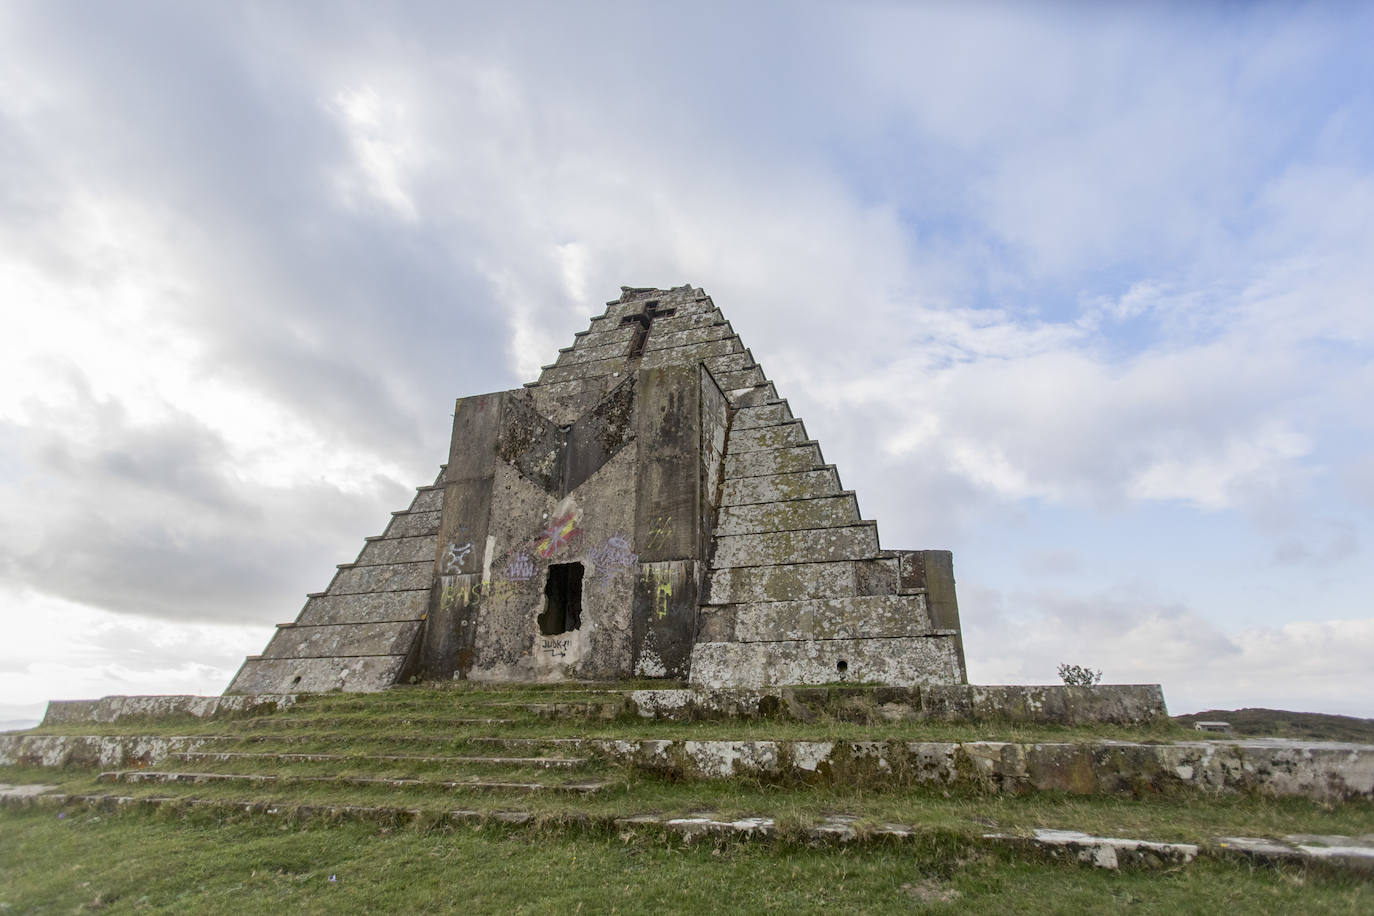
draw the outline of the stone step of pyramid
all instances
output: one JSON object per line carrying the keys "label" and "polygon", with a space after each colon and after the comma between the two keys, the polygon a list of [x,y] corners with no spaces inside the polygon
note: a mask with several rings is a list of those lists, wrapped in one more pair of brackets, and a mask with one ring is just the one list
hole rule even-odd
{"label": "stone step of pyramid", "polygon": [[858,593],[855,564],[851,561],[815,562],[713,569],[708,575],[706,591],[703,601],[710,604],[748,603],[852,596]]}
{"label": "stone step of pyramid", "polygon": [[630,360],[626,355],[562,366],[554,366],[543,369],[538,380],[539,385],[571,382],[597,377],[610,376],[614,374],[625,374]]}
{"label": "stone step of pyramid", "polygon": [[427,611],[430,588],[409,591],[397,591],[310,597],[296,623],[304,626],[346,623],[362,623],[420,619]]}
{"label": "stone step of pyramid", "polygon": [[767,426],[793,419],[790,407],[786,401],[777,402],[750,407],[744,407],[737,410],[731,422],[731,430],[754,428],[758,426]]}
{"label": "stone step of pyramid", "polygon": [[437,542],[435,536],[414,536],[385,538],[367,541],[353,565],[358,566],[368,566],[415,562],[430,562],[434,560]]}
{"label": "stone step of pyramid", "polygon": [[413,620],[315,625],[286,624],[280,626],[261,656],[265,658],[299,659],[350,656],[403,656],[408,653],[423,622],[417,618]]}
{"label": "stone step of pyramid", "polygon": [[584,363],[627,356],[633,336],[623,333],[601,345],[581,345],[561,351],[554,365],[561,367],[566,367]]}
{"label": "stone step of pyramid", "polygon": [[443,486],[419,488],[415,498],[408,509],[409,512],[438,512],[442,510]]}
{"label": "stone step of pyramid", "polygon": [[917,685],[950,683],[959,680],[958,636],[942,635],[900,638],[812,639],[765,642],[696,642],[691,657],[693,683],[712,688],[790,685],[816,685],[843,681]]}
{"label": "stone step of pyramid", "polygon": [[457,766],[478,765],[568,769],[586,765],[591,758],[579,757],[481,756],[381,754],[303,753],[267,753],[195,751],[170,754],[168,758],[185,762],[249,762],[314,763],[318,762],[369,763],[447,764]]}
{"label": "stone step of pyramid", "polygon": [[715,530],[718,535],[735,535],[790,530],[799,530],[854,525],[861,521],[855,496],[851,492],[832,496],[724,506],[719,513]]}
{"label": "stone step of pyramid", "polygon": [[729,322],[712,323],[702,326],[685,328],[678,330],[660,330],[661,324],[665,319],[661,319],[654,322],[654,332],[649,335],[645,345],[645,354],[662,349],[679,348],[724,339],[738,339]]}
{"label": "stone step of pyramid", "polygon": [[803,499],[839,495],[842,491],[837,471],[833,464],[810,470],[770,475],[763,475],[725,480],[722,489],[722,506],[733,506],[771,502],[777,500]]}
{"label": "stone step of pyramid", "polygon": [[330,596],[366,593],[428,589],[431,583],[434,561],[433,556],[427,560],[370,566],[347,566],[338,570],[326,593]]}
{"label": "stone step of pyramid", "polygon": [[876,524],[870,522],[837,527],[738,535],[717,536],[714,543],[713,568],[756,566],[863,559],[877,557],[879,552]]}
{"label": "stone step of pyramid", "polygon": [[724,477],[727,481],[740,478],[772,475],[811,470],[824,466],[819,446],[815,441],[781,448],[761,449],[737,453],[727,452],[724,463]]}
{"label": "stone step of pyramid", "polygon": [[764,376],[761,368],[756,366],[750,369],[734,372],[723,373],[715,379],[723,391],[729,392],[734,390],[766,384],[768,380]]}
{"label": "stone step of pyramid", "polygon": [[714,357],[742,354],[744,349],[738,337],[729,337],[716,340],[670,348],[646,350],[639,364],[641,368],[649,369],[687,362],[698,362]]}
{"label": "stone step of pyramid", "polygon": [[411,778],[323,775],[301,775],[131,770],[102,772],[97,779],[102,782],[135,783],[175,783],[196,785],[222,783],[272,784],[276,785],[308,783],[363,787],[406,788],[418,789],[494,791],[594,793],[612,785],[605,781],[587,782],[550,783],[503,780],[466,779],[462,780],[428,780]]}
{"label": "stone step of pyramid", "polygon": [[442,512],[436,511],[429,512],[403,512],[393,513],[392,519],[384,533],[384,537],[437,536]]}
{"label": "stone step of pyramid", "polygon": [[[935,635],[922,595],[877,595],[739,604],[719,609],[725,622],[716,632],[723,636],[715,641],[763,642],[809,639],[847,639],[877,637],[909,637]],[[703,607],[703,616],[709,616],[709,611]]]}
{"label": "stone step of pyramid", "polygon": [[758,406],[778,400],[776,388],[772,382],[764,382],[739,389],[728,389],[722,383],[721,387],[727,394],[730,405],[736,409],[745,407]]}
{"label": "stone step of pyramid", "polygon": [[757,365],[752,355],[748,350],[740,352],[706,358],[702,361],[715,377],[726,373],[748,370]]}
{"label": "stone step of pyramid", "polygon": [[770,425],[741,428],[732,425],[728,438],[727,454],[738,454],[755,450],[791,447],[809,442],[803,422],[797,418]]}

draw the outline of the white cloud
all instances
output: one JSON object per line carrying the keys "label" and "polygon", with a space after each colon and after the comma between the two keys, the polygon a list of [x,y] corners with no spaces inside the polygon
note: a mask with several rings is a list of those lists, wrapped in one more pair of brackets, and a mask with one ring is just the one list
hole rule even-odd
{"label": "white cloud", "polygon": [[1367,662],[1374,652],[1374,619],[1302,620],[1275,626],[1244,626],[1222,629],[1188,606],[1159,600],[1150,588],[1137,585],[1086,595],[1055,592],[1000,594],[968,589],[960,602],[968,609],[971,600],[982,612],[965,610],[963,616],[971,679],[978,683],[1055,683],[1058,663],[1079,664],[1104,671],[1104,683],[1161,683],[1173,714],[1206,709],[1258,706],[1374,717],[1374,669]]}

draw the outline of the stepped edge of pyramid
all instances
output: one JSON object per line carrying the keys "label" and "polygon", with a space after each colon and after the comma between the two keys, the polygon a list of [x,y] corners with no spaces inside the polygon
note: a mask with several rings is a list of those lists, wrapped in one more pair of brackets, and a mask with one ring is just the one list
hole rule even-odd
{"label": "stepped edge of pyramid", "polygon": [[280,625],[261,655],[248,657],[225,693],[252,694],[375,690],[422,680],[538,681],[661,678],[708,688],[750,688],[837,683],[907,686],[967,683],[951,555],[947,550],[883,550],[875,522],[860,517],[857,500],[708,295],[690,285],[672,289],[626,288],[538,377],[522,388],[461,398],[456,402],[450,453],[438,473],[319,593],[310,594],[296,621]]}

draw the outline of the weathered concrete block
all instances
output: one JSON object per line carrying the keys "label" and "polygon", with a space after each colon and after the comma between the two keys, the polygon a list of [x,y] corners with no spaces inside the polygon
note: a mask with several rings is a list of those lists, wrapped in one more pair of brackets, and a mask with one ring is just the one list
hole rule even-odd
{"label": "weathered concrete block", "polygon": [[746,350],[741,352],[735,352],[725,355],[709,357],[701,360],[713,374],[719,374],[750,369],[757,365],[751,353]]}
{"label": "weathered concrete block", "polygon": [[725,479],[782,474],[816,469],[823,465],[819,447],[815,442],[790,447],[727,454],[725,461]]}
{"label": "weathered concrete block", "polygon": [[734,372],[722,373],[717,379],[724,391],[732,391],[762,385],[767,382],[761,368],[757,367],[751,369]]}
{"label": "weathered concrete block", "polygon": [[861,521],[856,500],[852,494],[816,498],[766,502],[743,505],[728,505],[723,507],[718,517],[716,531],[718,535],[748,534],[775,531],[798,530],[855,525]]}
{"label": "weathered concrete block", "polygon": [[727,391],[731,405],[736,408],[766,404],[778,400],[777,390],[772,382],[765,382],[751,387],[735,390],[725,389],[723,384],[721,389]]}
{"label": "weathered concrete block", "polygon": [[403,672],[407,658],[400,655],[324,658],[248,658],[231,683],[227,693],[314,693],[338,690],[349,692],[373,692],[383,690],[396,683]]}
{"label": "weathered concrete block", "polygon": [[855,594],[855,568],[853,562],[808,563],[714,569],[709,576],[707,602],[714,604],[761,602],[851,596]]}
{"label": "weathered concrete block", "polygon": [[421,536],[437,536],[441,514],[438,510],[432,512],[406,512],[395,514],[384,533],[385,537],[392,538]]}
{"label": "weathered concrete block", "polygon": [[842,492],[837,472],[832,465],[818,469],[780,474],[728,479],[724,483],[722,494],[722,505],[727,506],[811,498],[836,495]]}
{"label": "weathered concrete block", "polygon": [[429,487],[419,488],[416,496],[412,502],[408,511],[413,513],[430,512],[438,512],[442,509],[443,486],[431,486]]}
{"label": "weathered concrete block", "polygon": [[737,337],[728,337],[715,340],[669,348],[649,350],[644,353],[640,366],[645,369],[680,364],[684,362],[699,362],[709,358],[742,353],[743,347]]}
{"label": "weathered concrete block", "polygon": [[50,701],[42,722],[43,726],[76,724],[86,722],[103,723],[142,718],[161,718],[184,715],[199,718],[229,715],[252,715],[263,714],[294,705],[297,698],[291,694],[249,694],[238,696],[201,696],[177,695],[109,696],[96,700]]}
{"label": "weathered concrete block", "polygon": [[1103,685],[1096,687],[1073,687],[1062,685],[981,685],[947,684],[923,688],[921,703],[923,714],[931,718],[953,721],[1010,720],[1072,725],[1095,723],[1136,724],[1168,717],[1160,685]]}
{"label": "weathered concrete block", "polygon": [[803,531],[785,531],[717,537],[713,563],[718,568],[744,566],[767,566],[805,562],[823,562],[876,557],[879,551],[876,524],[858,524],[849,526],[814,529]]}
{"label": "weathered concrete block", "polygon": [[850,639],[870,637],[912,637],[929,635],[932,629],[922,596],[898,596],[894,595],[815,599],[735,605],[734,639],[743,642],[759,642],[810,639]]}
{"label": "weathered concrete block", "polygon": [[801,420],[794,419],[781,422],[775,425],[744,428],[732,428],[729,440],[729,447],[732,455],[759,449],[775,449],[802,445],[808,443],[805,429]]}
{"label": "weathered concrete block", "polygon": [[891,684],[935,684],[956,682],[962,678],[952,637],[922,637],[918,638],[849,639],[758,643],[699,643],[693,648],[690,683],[710,688],[822,684],[842,680]]}
{"label": "weathered concrete block", "polygon": [[394,622],[352,623],[312,626],[295,625],[279,629],[262,654],[266,658],[299,658],[362,655],[408,655],[414,645],[419,632],[421,620]]}
{"label": "weathered concrete block", "polygon": [[736,412],[732,422],[732,429],[746,429],[761,426],[767,426],[793,419],[789,405],[785,402],[779,402],[770,404],[741,408]]}
{"label": "weathered concrete block", "polygon": [[363,623],[402,620],[418,620],[424,615],[428,604],[429,588],[419,590],[311,597],[296,622],[304,626],[347,623]]}
{"label": "weathered concrete block", "polygon": [[418,562],[373,566],[356,567],[340,569],[328,590],[328,595],[337,595],[370,592],[428,589],[433,573],[433,559],[426,562]]}
{"label": "weathered concrete block", "polygon": [[401,538],[390,538],[366,542],[354,565],[383,565],[418,562],[434,562],[437,546],[437,539],[432,536],[417,536]]}
{"label": "weathered concrete block", "polygon": [[662,323],[672,319],[656,319],[646,342],[646,355],[651,352],[664,349],[684,347],[724,339],[738,339],[729,323],[722,322],[678,329],[664,328]]}
{"label": "weathered concrete block", "polygon": [[628,361],[625,356],[604,359],[547,368],[542,371],[539,380],[540,384],[553,384],[625,373]]}

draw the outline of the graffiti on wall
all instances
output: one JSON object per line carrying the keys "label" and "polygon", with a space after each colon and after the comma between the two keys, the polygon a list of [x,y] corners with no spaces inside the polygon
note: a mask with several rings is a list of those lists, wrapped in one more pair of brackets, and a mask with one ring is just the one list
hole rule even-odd
{"label": "graffiti on wall", "polygon": [[673,592],[670,570],[652,566],[644,569],[643,580],[650,591],[654,615],[661,619],[667,616]]}
{"label": "graffiti on wall", "polygon": [[593,549],[589,554],[589,558],[594,565],[603,591],[608,588],[612,579],[632,569],[638,564],[638,556],[631,551],[629,539],[622,534],[614,534],[605,543]]}
{"label": "graffiti on wall", "polygon": [[450,543],[443,558],[441,573],[448,575],[462,573],[465,564],[472,551],[473,546],[470,541],[463,544]]}
{"label": "graffiti on wall", "polygon": [[550,559],[560,551],[568,548],[581,537],[582,532],[578,526],[575,512],[567,512],[544,529],[543,533],[536,538],[534,547],[536,554],[545,559]]}
{"label": "graffiti on wall", "polygon": [[546,653],[552,657],[566,657],[568,653],[568,648],[570,643],[570,639],[548,638],[543,638],[541,649]]}
{"label": "graffiti on wall", "polygon": [[517,552],[504,567],[504,579],[515,582],[524,582],[529,580],[534,576],[535,570],[534,563],[530,555],[522,550]]}
{"label": "graffiti on wall", "polygon": [[667,545],[672,537],[671,516],[660,516],[656,517],[650,525],[647,535],[646,549],[652,552],[659,550]]}

